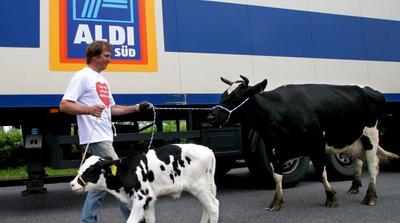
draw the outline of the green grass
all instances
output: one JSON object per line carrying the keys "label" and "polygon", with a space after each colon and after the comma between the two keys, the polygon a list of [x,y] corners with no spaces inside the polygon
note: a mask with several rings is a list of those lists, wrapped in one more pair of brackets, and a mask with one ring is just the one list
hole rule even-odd
{"label": "green grass", "polygon": [[[26,167],[18,167],[16,168],[10,168],[0,169],[0,181],[8,180],[27,179],[28,175],[26,171]],[[76,168],[62,169],[54,169],[47,167],[45,167],[45,171],[48,176],[72,176],[76,175],[78,169]]]}

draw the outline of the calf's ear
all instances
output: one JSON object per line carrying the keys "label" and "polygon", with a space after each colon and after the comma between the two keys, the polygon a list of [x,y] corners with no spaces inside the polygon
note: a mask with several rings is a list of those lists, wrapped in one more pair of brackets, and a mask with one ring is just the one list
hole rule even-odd
{"label": "calf's ear", "polygon": [[266,87],[268,82],[267,79],[264,79],[264,80],[257,84],[249,88],[250,93],[259,93],[263,91],[264,91],[264,90]]}
{"label": "calf's ear", "polygon": [[115,176],[118,170],[118,165],[120,162],[120,160],[109,160],[111,161],[106,161],[101,164],[102,170],[103,168],[106,172],[108,176],[109,175],[111,174],[111,175]]}

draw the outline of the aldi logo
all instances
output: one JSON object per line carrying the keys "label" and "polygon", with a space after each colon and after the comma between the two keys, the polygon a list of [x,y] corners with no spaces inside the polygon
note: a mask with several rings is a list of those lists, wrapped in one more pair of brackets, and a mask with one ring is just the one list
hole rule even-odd
{"label": "aldi logo", "polygon": [[104,40],[109,42],[113,46],[112,61],[106,71],[137,72],[155,72],[157,69],[157,59],[155,31],[154,0],[60,0],[58,1],[50,1],[50,69],[58,71],[71,70],[78,70],[86,65],[85,54],[85,50],[88,44],[96,40]]}

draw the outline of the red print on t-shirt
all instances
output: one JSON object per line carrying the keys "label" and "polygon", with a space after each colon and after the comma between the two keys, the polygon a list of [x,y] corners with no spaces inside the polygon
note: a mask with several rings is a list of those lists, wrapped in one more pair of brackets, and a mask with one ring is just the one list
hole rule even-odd
{"label": "red print on t-shirt", "polygon": [[105,106],[108,108],[110,104],[110,99],[108,85],[106,83],[102,83],[98,82],[96,84],[96,90],[98,94],[98,95]]}

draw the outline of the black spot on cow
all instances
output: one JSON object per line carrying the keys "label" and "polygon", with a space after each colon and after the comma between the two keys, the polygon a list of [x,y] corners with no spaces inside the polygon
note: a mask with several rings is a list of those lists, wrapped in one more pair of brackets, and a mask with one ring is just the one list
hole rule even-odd
{"label": "black spot on cow", "polygon": [[147,158],[145,157],[144,157],[140,160],[144,163],[144,167],[143,165],[140,165],[141,172],[143,181],[146,182],[146,181],[153,182],[154,180],[154,175],[153,171],[150,170],[148,166]]}
{"label": "black spot on cow", "polygon": [[186,162],[187,160],[188,165],[190,165],[191,161],[191,159],[189,157],[185,156]]}
{"label": "black spot on cow", "polygon": [[85,171],[84,172],[81,176],[81,177],[84,181],[83,183],[80,179],[78,182],[82,185],[80,186],[84,186],[84,182],[89,183],[87,182],[97,183],[98,180],[101,173],[101,168],[102,168],[100,164],[102,162],[98,163],[97,163],[91,166]]}
{"label": "black spot on cow", "polygon": [[367,150],[371,150],[373,149],[373,145],[371,143],[370,138],[364,135],[361,136],[361,141],[364,149]]}
{"label": "black spot on cow", "polygon": [[166,164],[170,164],[171,163],[170,156],[174,157],[173,158],[173,160],[177,160],[181,159],[181,155],[182,151],[180,147],[175,145],[167,145],[157,148],[153,149],[156,153],[157,158],[162,161]]}
{"label": "black spot on cow", "polygon": [[129,197],[132,197],[134,193],[132,190],[128,191],[125,189],[125,190]]}
{"label": "black spot on cow", "polygon": [[151,202],[152,198],[151,197],[147,197],[146,200],[144,207],[144,209],[148,209],[149,203]]}
{"label": "black spot on cow", "polygon": [[142,200],[144,198],[140,195],[138,195],[139,200]]}
{"label": "black spot on cow", "polygon": [[162,165],[160,165],[160,169],[163,171],[165,171],[165,167]]}
{"label": "black spot on cow", "polygon": [[154,175],[153,171],[150,170],[147,174],[147,179],[148,177],[149,182],[153,182],[154,180]]}
{"label": "black spot on cow", "polygon": [[174,175],[172,174],[170,174],[170,178],[174,184]]}
{"label": "black spot on cow", "polygon": [[178,161],[180,166],[183,168],[185,167],[184,161],[180,159]]}
{"label": "black spot on cow", "polygon": [[178,164],[179,162],[179,160],[174,160],[172,164],[173,168],[173,169],[175,173],[176,174],[180,176],[181,172],[181,171]]}
{"label": "black spot on cow", "polygon": [[141,193],[144,195],[148,195],[149,194],[149,190],[147,188],[145,189],[141,189],[140,192]]}

